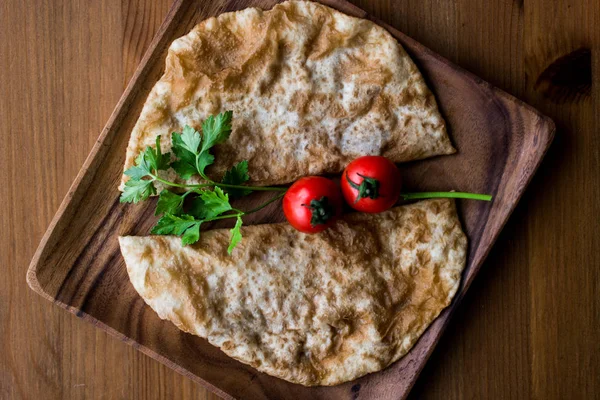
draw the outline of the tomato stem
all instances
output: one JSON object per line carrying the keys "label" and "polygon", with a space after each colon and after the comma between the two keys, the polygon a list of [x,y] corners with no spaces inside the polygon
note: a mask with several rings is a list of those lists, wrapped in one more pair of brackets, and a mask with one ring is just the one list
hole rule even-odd
{"label": "tomato stem", "polygon": [[462,192],[420,192],[418,193],[404,193],[400,196],[405,200],[421,199],[436,198],[453,198],[468,199],[486,201],[492,201],[492,195],[472,193]]}
{"label": "tomato stem", "polygon": [[346,171],[346,179],[349,185],[353,188],[359,192],[354,202],[356,204],[360,199],[365,198],[376,199],[380,197],[379,193],[380,181],[374,178],[369,177],[359,173],[355,174],[363,179],[360,184],[353,182],[349,177]]}

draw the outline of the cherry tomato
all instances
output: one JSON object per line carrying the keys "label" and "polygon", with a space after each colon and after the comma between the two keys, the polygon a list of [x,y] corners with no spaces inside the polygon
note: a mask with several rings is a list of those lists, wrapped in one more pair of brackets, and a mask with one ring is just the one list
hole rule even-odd
{"label": "cherry tomato", "polygon": [[283,208],[285,216],[291,225],[298,230],[305,233],[315,233],[323,231],[334,223],[336,218],[340,216],[343,208],[343,200],[338,186],[331,180],[323,177],[315,176],[308,176],[300,179],[293,184],[287,191],[283,199]]}
{"label": "cherry tomato", "polygon": [[347,166],[342,175],[341,180],[341,187],[343,195],[347,203],[353,208],[361,212],[376,213],[384,211],[392,207],[396,202],[400,194],[401,184],[401,174],[397,167],[387,158],[380,156],[364,156],[354,160]]}

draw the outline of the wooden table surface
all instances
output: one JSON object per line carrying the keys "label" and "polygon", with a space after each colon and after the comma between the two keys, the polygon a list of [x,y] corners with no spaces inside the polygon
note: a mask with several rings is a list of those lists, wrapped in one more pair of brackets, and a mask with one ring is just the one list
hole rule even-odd
{"label": "wooden table surface", "polygon": [[[582,399],[600,397],[600,84],[600,2],[596,0],[562,1],[537,0],[362,0],[353,2],[470,71],[536,107],[554,119],[558,128],[553,146],[500,237],[413,390],[410,397],[439,399],[490,398]],[[200,386],[34,294],[25,284],[25,274],[33,252],[171,4],[171,0],[29,0],[0,0],[0,178],[2,182],[0,223],[0,399],[177,399],[181,398],[218,399]]]}

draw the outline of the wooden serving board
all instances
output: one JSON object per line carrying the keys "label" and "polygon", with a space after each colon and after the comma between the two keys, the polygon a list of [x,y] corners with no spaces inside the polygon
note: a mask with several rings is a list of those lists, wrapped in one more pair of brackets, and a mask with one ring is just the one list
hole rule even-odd
{"label": "wooden serving board", "polygon": [[[118,234],[148,234],[157,217],[153,215],[155,200],[135,205],[120,205],[118,187],[129,135],[150,90],[162,73],[167,48],[173,40],[189,31],[197,22],[220,13],[254,6],[269,9],[277,0],[218,0],[210,2],[178,0],[174,4],[45,235],[32,261],[27,277],[28,283],[36,292],[226,398],[263,399],[398,399],[406,396],[437,342],[453,311],[474,278],[488,252],[538,166],[553,137],[555,124],[535,110],[449,62],[391,27],[377,21],[391,32],[406,48],[418,65],[436,96],[448,124],[451,137],[458,150],[457,154],[402,165],[405,190],[458,190],[494,194],[494,203],[459,201],[459,212],[470,243],[468,262],[459,291],[452,305],[443,312],[406,356],[383,371],[334,387],[307,388],[268,376],[230,358],[203,339],[181,332],[171,323],[160,320],[136,293],[129,281],[117,241]],[[246,219],[247,224],[283,221],[283,216],[277,203]],[[365,12],[343,0],[323,0],[326,4],[354,16],[370,18]],[[259,194],[239,202],[241,208],[262,200]]]}

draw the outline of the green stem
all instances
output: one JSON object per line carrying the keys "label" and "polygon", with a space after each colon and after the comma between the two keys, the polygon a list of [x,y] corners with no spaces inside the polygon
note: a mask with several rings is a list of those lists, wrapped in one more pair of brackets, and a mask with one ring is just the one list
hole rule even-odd
{"label": "green stem", "polygon": [[211,185],[228,188],[245,189],[256,191],[278,191],[283,192],[287,191],[287,188],[271,187],[258,187],[254,186],[238,185],[228,184],[216,182],[211,179],[204,173],[200,173],[200,175],[203,179],[207,181],[209,185]]}
{"label": "green stem", "polygon": [[[199,173],[202,178],[209,182],[213,182],[205,173],[201,172]],[[197,170],[201,170],[198,167],[197,163],[196,166]]]}
{"label": "green stem", "polygon": [[155,180],[169,186],[181,188],[199,189],[200,188],[216,186],[226,188],[246,189],[254,191],[274,191],[283,192],[287,191],[287,188],[277,187],[271,187],[267,186],[263,187],[253,186],[238,185],[219,183],[213,181],[208,178],[209,183],[191,185],[189,184],[179,184],[174,182],[168,181],[157,176],[158,175],[151,174],[150,176]]}
{"label": "green stem", "polygon": [[196,191],[192,190],[188,190],[190,191],[186,191],[181,197],[182,197],[182,202],[183,200],[184,198],[185,200],[185,197],[192,193],[196,193]]}
{"label": "green stem", "polygon": [[258,211],[264,208],[268,205],[278,200],[284,196],[286,192],[282,192],[276,196],[259,206],[244,213],[244,215],[250,214]]}
{"label": "green stem", "polygon": [[190,187],[189,185],[185,185],[179,184],[165,180],[161,178],[156,175],[152,174],[149,175],[153,178],[152,179],[157,181],[170,186],[182,188],[186,188]]}
{"label": "green stem", "polygon": [[[219,183],[211,181],[211,182],[203,186],[215,186],[227,188],[245,189],[255,191],[271,191],[286,192],[287,188],[278,187],[274,187],[264,186],[266,187],[252,186],[238,185]],[[201,187],[204,185],[200,185],[197,187]],[[192,185],[188,187],[194,187]]]}
{"label": "green stem", "polygon": [[254,213],[264,208],[270,204],[278,200],[283,197],[286,193],[281,193],[266,202],[255,208],[245,212],[242,211],[237,213],[224,215],[219,216],[203,220],[206,222],[225,219],[230,218],[235,218]]}
{"label": "green stem", "polygon": [[207,219],[206,219],[201,222],[208,222],[212,221],[225,219],[230,218],[237,218],[238,216],[242,216],[246,214],[244,213],[234,213],[236,214],[231,214],[223,215]]}
{"label": "green stem", "polygon": [[404,193],[400,196],[405,200],[421,199],[436,198],[454,198],[469,199],[487,201],[492,201],[492,195],[461,192],[422,192],[418,193]]}

